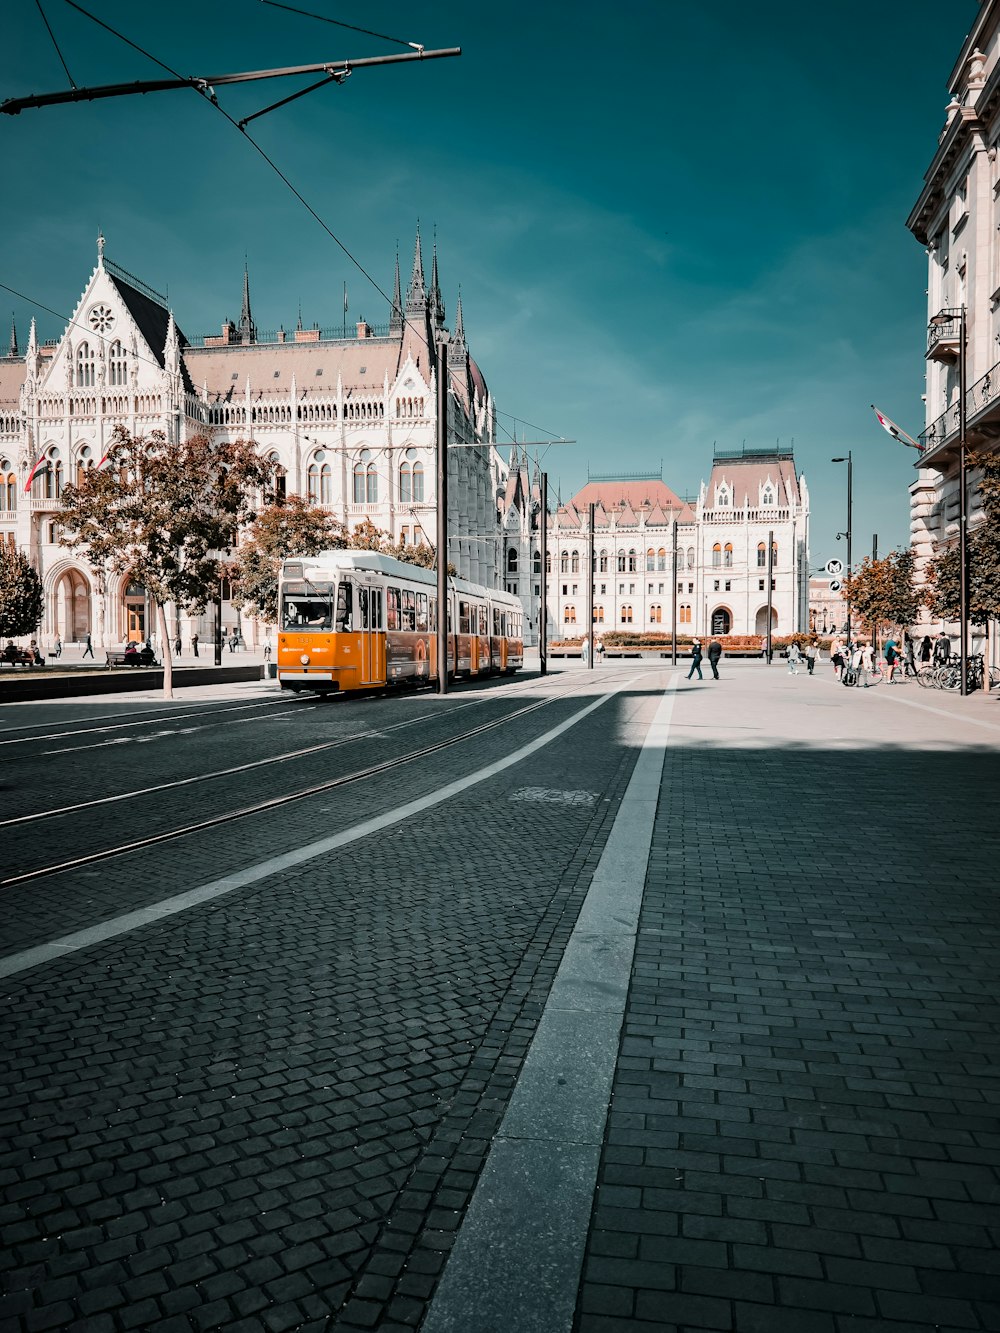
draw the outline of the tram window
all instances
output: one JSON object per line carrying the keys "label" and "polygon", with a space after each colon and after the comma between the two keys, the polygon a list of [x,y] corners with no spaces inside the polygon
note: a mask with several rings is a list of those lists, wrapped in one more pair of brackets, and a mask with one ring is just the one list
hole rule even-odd
{"label": "tram window", "polygon": [[372,588],[369,593],[370,621],[370,625],[373,630],[380,630],[382,627],[382,589]]}
{"label": "tram window", "polygon": [[499,607],[493,606],[493,633],[494,637],[500,636],[503,632],[501,627],[502,617],[502,612]]}
{"label": "tram window", "polygon": [[353,586],[348,582],[341,582],[338,587],[336,618],[336,632],[350,632],[353,628]]}
{"label": "tram window", "polygon": [[387,595],[387,630],[400,630],[400,591],[396,588],[389,587],[386,591]]}
{"label": "tram window", "polygon": [[428,594],[418,592],[416,595],[416,628],[418,632],[426,632],[428,629]]}
{"label": "tram window", "polygon": [[369,623],[369,609],[368,588],[361,587],[358,591],[358,597],[360,624],[361,630],[367,630],[370,628]]}
{"label": "tram window", "polygon": [[471,633],[470,622],[470,606],[468,602],[459,600],[459,633],[463,634],[467,634]]}
{"label": "tram window", "polygon": [[488,636],[489,632],[488,611],[485,605],[479,606],[479,633],[480,637],[484,637]]}
{"label": "tram window", "polygon": [[437,623],[437,605],[436,598],[430,596],[429,603],[429,628],[431,632],[436,633],[438,628]]}
{"label": "tram window", "polygon": [[402,597],[402,629],[405,631],[412,631],[416,628],[415,607],[415,593],[411,590],[403,590]]}
{"label": "tram window", "polygon": [[316,629],[329,629],[331,625],[331,607],[329,598],[296,596],[286,595],[283,600],[282,617],[282,628],[288,630],[311,628]]}
{"label": "tram window", "polygon": [[447,604],[447,632],[450,633],[453,631],[453,607],[450,598]]}

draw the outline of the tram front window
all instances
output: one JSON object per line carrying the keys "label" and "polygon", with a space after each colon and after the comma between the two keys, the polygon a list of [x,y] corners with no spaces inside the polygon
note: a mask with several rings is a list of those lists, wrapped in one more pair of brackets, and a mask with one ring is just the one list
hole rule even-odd
{"label": "tram front window", "polygon": [[321,629],[330,629],[332,622],[330,597],[294,595],[286,595],[283,600],[282,613],[282,628],[286,630]]}

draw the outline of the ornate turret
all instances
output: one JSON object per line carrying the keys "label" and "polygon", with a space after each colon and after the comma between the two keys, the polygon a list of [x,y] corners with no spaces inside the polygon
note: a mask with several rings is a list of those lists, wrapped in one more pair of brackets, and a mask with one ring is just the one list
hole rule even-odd
{"label": "ornate turret", "polygon": [[431,284],[429,296],[429,301],[432,320],[435,328],[439,329],[443,327],[445,318],[445,309],[439,283],[437,250],[435,241],[433,248],[432,271]]}
{"label": "ornate turret", "polygon": [[251,314],[249,288],[248,264],[245,260],[242,307],[239,325],[240,342],[245,345],[257,343],[257,330]]}
{"label": "ornate turret", "polygon": [[7,356],[12,357],[19,357],[19,350],[16,329],[15,319],[12,312],[12,320],[10,340]]}
{"label": "ornate turret", "polygon": [[422,254],[419,221],[417,226],[413,266],[410,282],[407,293],[405,311],[407,316],[424,316],[427,308],[427,294],[422,263]]}
{"label": "ornate turret", "polygon": [[464,353],[467,351],[464,327],[464,319],[461,295],[461,291],[459,288],[455,316],[455,328],[451,339],[452,351]]}

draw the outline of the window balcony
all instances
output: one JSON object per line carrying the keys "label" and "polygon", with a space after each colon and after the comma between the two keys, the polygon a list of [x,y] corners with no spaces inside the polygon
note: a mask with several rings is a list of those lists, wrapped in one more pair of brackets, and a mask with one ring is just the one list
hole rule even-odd
{"label": "window balcony", "polygon": [[[972,445],[1000,438],[1000,361],[968,389],[966,395],[966,440]],[[946,463],[948,454],[958,443],[959,425],[959,405],[957,400],[918,437],[924,448],[919,464],[933,466],[939,462]]]}
{"label": "window balcony", "polygon": [[958,361],[960,338],[960,319],[957,314],[945,320],[937,316],[939,322],[928,324],[928,338],[925,359],[947,364],[954,364]]}

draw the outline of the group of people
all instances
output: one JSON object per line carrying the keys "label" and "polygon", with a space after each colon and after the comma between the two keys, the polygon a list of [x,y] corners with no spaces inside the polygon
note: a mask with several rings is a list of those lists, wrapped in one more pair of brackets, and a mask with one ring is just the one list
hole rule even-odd
{"label": "group of people", "polygon": [[[707,654],[708,662],[713,674],[713,679],[719,680],[718,664],[723,654],[722,646],[717,638],[713,638],[709,644]],[[694,639],[692,649],[692,658],[690,670],[686,679],[690,680],[696,672],[699,680],[703,679],[702,666],[703,656],[701,643],[700,639]]]}

